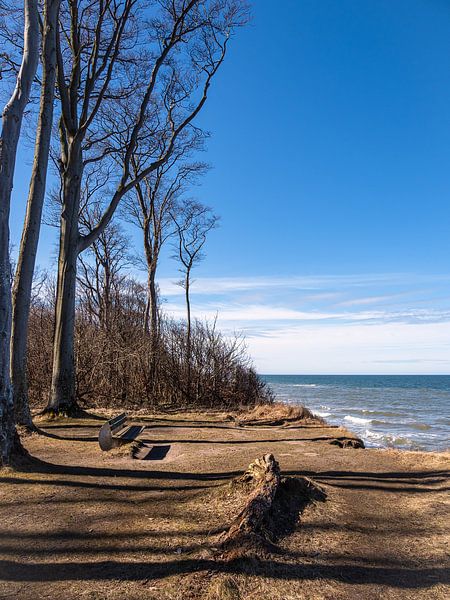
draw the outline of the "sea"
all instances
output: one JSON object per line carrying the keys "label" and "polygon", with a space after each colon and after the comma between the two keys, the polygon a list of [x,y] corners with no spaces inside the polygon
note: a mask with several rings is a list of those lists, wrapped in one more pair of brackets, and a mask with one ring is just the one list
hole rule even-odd
{"label": "sea", "polygon": [[331,424],[342,425],[362,438],[367,447],[384,447],[413,450],[434,451],[450,450],[450,376],[426,375],[415,376],[409,375],[400,376],[392,375],[265,375],[264,378],[272,389],[278,400],[288,403],[304,405]]}

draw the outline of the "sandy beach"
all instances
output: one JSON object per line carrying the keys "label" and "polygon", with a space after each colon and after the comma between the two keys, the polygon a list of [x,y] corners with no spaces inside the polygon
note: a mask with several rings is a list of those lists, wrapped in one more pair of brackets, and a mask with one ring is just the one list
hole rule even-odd
{"label": "sandy beach", "polygon": [[[1,499],[0,598],[109,598],[185,599],[190,598],[277,599],[398,598],[443,599],[449,597],[448,522],[448,482],[449,454],[346,448],[330,443],[337,438],[353,439],[351,432],[318,422],[244,423],[224,413],[138,415],[135,420],[147,426],[141,437],[156,445],[155,460],[132,460],[129,445],[104,453],[96,443],[100,419],[39,422],[45,435],[31,435],[23,440],[32,457],[16,468],[1,470]],[[252,460],[267,453],[274,453],[284,476],[308,477],[325,492],[325,500],[304,502],[294,506],[298,521],[289,514],[276,542],[277,550],[260,557],[244,556],[230,561],[218,554],[218,539],[241,509],[244,498],[234,492],[230,482],[244,471]]]}

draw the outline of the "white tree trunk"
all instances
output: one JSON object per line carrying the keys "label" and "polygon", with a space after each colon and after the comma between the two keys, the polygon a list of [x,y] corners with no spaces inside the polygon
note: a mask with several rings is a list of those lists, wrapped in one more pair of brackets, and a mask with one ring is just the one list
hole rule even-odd
{"label": "white tree trunk", "polygon": [[39,48],[39,20],[37,0],[25,0],[24,39],[24,49],[21,67],[18,75],[15,89],[3,112],[0,142],[0,465],[8,463],[12,452],[15,436],[15,429],[13,399],[9,372],[10,364],[11,309],[11,280],[9,250],[9,218],[11,197],[17,150],[23,115],[30,93],[38,62]]}
{"label": "white tree trunk", "polygon": [[27,369],[27,348],[28,326],[34,268],[40,232],[42,212],[45,194],[49,152],[53,119],[53,111],[56,69],[56,35],[60,0],[44,0],[44,32],[42,58],[43,74],[34,158],[27,205],[27,209],[20,247],[18,263],[13,286],[13,311],[11,345],[11,376],[13,391],[16,423],[29,427],[33,427],[28,400]]}

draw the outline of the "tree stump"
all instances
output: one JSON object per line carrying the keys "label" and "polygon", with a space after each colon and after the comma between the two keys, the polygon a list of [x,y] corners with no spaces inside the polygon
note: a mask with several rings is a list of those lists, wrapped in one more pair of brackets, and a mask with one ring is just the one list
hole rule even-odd
{"label": "tree stump", "polygon": [[221,550],[242,549],[257,545],[267,546],[268,542],[260,533],[261,524],[272,506],[273,501],[281,481],[281,477],[279,465],[272,454],[267,454],[250,464],[246,472],[235,481],[238,483],[251,484],[255,486],[242,510],[232,523],[229,529],[219,539]]}

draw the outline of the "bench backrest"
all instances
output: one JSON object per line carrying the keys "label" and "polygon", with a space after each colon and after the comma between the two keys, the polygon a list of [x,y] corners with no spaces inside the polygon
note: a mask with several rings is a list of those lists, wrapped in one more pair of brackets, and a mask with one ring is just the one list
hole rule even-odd
{"label": "bench backrest", "polygon": [[126,421],[128,416],[126,412],[125,412],[113,418],[108,421],[112,433],[114,434],[125,427]]}
{"label": "bench backrest", "polygon": [[117,445],[117,440],[112,437],[126,427],[126,423],[128,415],[125,412],[109,420],[100,428],[98,438],[101,449],[105,451],[109,450]]}

